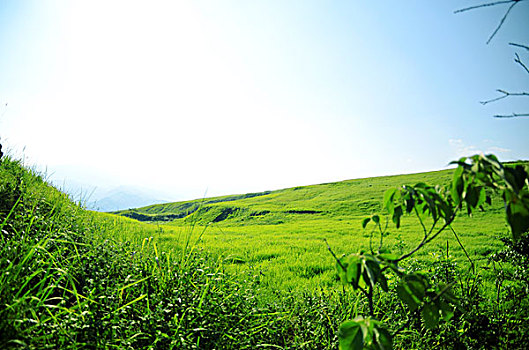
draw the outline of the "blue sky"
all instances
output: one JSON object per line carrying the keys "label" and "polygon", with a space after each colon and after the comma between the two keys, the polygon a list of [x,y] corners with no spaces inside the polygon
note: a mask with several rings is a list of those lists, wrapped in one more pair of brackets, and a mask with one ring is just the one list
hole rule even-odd
{"label": "blue sky", "polygon": [[134,2],[3,1],[0,7],[0,104],[0,132],[1,142],[31,165],[46,168],[52,179],[102,188],[124,184],[149,189],[170,199],[189,199],[209,195],[242,193],[363,177],[441,169],[459,156],[491,151],[504,160],[529,159],[529,118],[496,120],[492,115],[529,111],[529,99],[511,98],[483,106],[478,102],[499,96],[494,90],[527,91],[527,76],[513,60],[516,51],[529,63],[529,53],[510,48],[509,42],[528,44],[529,3],[520,2],[490,45],[485,44],[507,7],[492,7],[459,14],[452,12],[481,1],[302,1],[242,1]]}

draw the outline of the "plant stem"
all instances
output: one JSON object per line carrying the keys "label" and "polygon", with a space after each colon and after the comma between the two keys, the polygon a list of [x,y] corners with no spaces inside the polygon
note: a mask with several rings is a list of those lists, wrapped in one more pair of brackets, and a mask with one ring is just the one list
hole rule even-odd
{"label": "plant stem", "polygon": [[[457,213],[461,206],[459,205],[454,212],[447,222],[434,234],[431,236],[426,235],[416,248],[415,248],[410,252],[401,256],[400,258],[395,261],[397,262],[401,261],[409,257],[415,253],[419,250],[425,245],[434,239],[435,239],[447,226],[448,228],[455,218]],[[436,221],[433,225],[435,226]]]}

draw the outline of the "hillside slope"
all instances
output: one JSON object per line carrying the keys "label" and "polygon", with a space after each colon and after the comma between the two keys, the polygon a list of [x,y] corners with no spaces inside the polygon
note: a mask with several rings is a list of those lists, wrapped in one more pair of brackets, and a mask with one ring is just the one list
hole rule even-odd
{"label": "hillside slope", "polygon": [[[232,270],[257,269],[263,274],[262,283],[272,289],[291,290],[319,289],[322,285],[336,287],[337,283],[333,260],[324,241],[328,242],[338,255],[369,248],[369,230],[363,230],[361,223],[364,218],[376,213],[383,214],[382,201],[386,189],[422,182],[442,185],[450,183],[453,169],[441,171],[350,180],[340,182],[290,188],[274,191],[226,196],[155,205],[117,212],[117,214],[142,221],[155,223],[159,229],[159,242],[169,249],[179,242],[187,227],[197,225],[205,233],[199,238],[207,251],[231,264]],[[480,258],[502,246],[501,237],[507,231],[500,198],[495,198],[485,213],[477,212],[470,218],[462,214],[453,226],[470,253]],[[422,230],[415,218],[405,217],[401,228],[397,232],[391,224],[388,234],[384,239],[385,246],[396,253],[401,253],[414,247],[421,238]],[[460,246],[452,233],[447,232],[436,242],[428,246],[416,255],[419,260],[432,260],[432,255],[447,248]],[[460,248],[450,251],[462,265],[467,263],[464,253]]]}
{"label": "hillside slope", "polygon": [[198,220],[202,223],[220,223],[236,225],[270,224],[279,221],[291,221],[300,218],[306,219],[313,215],[337,218],[348,218],[368,215],[381,209],[380,203],[385,190],[405,184],[423,182],[439,184],[449,183],[452,175],[452,169],[438,171],[413,174],[378,177],[350,180],[339,182],[290,188],[280,190],[209,198],[180,202],[153,205],[140,208],[113,212],[142,221],[172,221],[184,218],[200,209],[200,215]]}

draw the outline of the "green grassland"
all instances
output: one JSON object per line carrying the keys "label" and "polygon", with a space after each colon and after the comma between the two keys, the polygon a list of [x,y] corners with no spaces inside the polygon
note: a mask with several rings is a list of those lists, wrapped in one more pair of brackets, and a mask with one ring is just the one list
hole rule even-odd
{"label": "green grassland", "polygon": [[[156,240],[163,249],[170,250],[181,244],[181,240],[191,225],[195,225],[195,235],[201,234],[200,245],[211,254],[222,259],[230,271],[243,271],[248,268],[259,271],[263,285],[280,290],[309,290],[338,287],[334,259],[328,250],[324,238],[338,255],[369,249],[370,227],[363,231],[361,223],[364,218],[375,213],[383,213],[381,204],[384,193],[387,189],[420,182],[435,184],[449,184],[453,171],[449,169],[443,171],[352,180],[259,193],[209,198],[191,201],[156,205],[118,212],[118,214],[139,219],[157,227]],[[501,198],[495,198],[493,205],[488,207],[486,212],[479,212],[470,217],[462,213],[453,226],[472,259],[480,259],[504,245],[500,240],[508,231],[502,211]],[[420,240],[422,233],[419,223],[413,218],[406,218],[398,231],[390,224],[388,236],[384,238],[384,246],[397,254],[411,250]],[[415,256],[420,261],[433,261],[441,254],[446,254],[448,244],[449,253],[459,264],[466,265],[468,261],[452,232],[447,231]]]}
{"label": "green grassland", "polygon": [[[38,174],[9,157],[3,157],[0,164],[0,348],[41,349],[117,348],[122,349],[337,349],[338,327],[344,321],[367,313],[368,306],[364,297],[338,282],[334,260],[325,243],[338,255],[370,249],[370,242],[377,250],[379,235],[372,236],[371,225],[362,230],[362,219],[375,213],[383,214],[381,203],[385,189],[421,182],[444,184],[450,182],[452,170],[354,180],[251,194],[227,196],[153,206],[115,213],[90,212],[50,185]],[[500,271],[490,259],[506,248],[500,238],[508,236],[501,198],[493,198],[492,206],[469,217],[461,213],[453,226],[477,269],[470,274],[469,261],[453,233],[447,230],[406,262],[411,271],[424,270],[434,279],[457,281],[453,288],[461,303],[450,322],[443,322],[435,330],[426,329],[420,317],[413,317],[393,292],[377,291],[373,314],[391,329],[402,328],[394,337],[394,348],[453,348],[456,342],[462,348],[521,348],[527,328],[527,271],[522,248],[507,250],[507,261],[518,262],[516,267],[502,259]],[[408,251],[417,245],[422,233],[420,224],[408,216],[398,231],[391,223],[383,244],[397,254]],[[389,281],[391,291],[398,281],[393,277]]]}

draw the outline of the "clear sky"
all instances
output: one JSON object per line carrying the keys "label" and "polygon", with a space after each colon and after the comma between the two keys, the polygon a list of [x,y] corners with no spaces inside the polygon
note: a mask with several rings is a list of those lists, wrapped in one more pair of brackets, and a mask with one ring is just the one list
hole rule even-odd
{"label": "clear sky", "polygon": [[455,15],[453,11],[482,1],[415,0],[389,1],[133,1],[5,1],[0,2],[0,141],[29,164],[45,168],[53,179],[72,181],[101,188],[119,185],[130,185],[150,189],[170,199],[189,199],[215,195],[251,192],[371,176],[443,169],[452,159],[480,152],[493,152],[503,160],[529,159],[529,118],[496,119],[491,116],[498,113],[529,112],[529,99],[514,97],[483,106],[478,102],[499,96],[494,90],[527,91],[528,76],[513,60],[516,51],[529,63],[529,53],[508,46],[509,41],[529,45],[529,1],[518,4],[490,45],[485,44],[507,7],[486,8]]}

